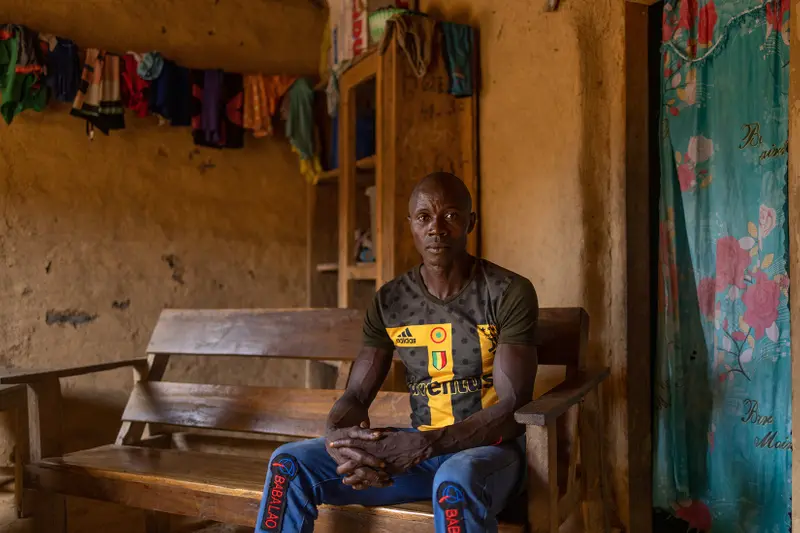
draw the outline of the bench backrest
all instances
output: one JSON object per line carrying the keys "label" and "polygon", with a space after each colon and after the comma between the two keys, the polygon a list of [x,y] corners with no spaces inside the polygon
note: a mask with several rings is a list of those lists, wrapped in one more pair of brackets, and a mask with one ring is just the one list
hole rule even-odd
{"label": "bench backrest", "polygon": [[[145,423],[196,428],[304,437],[322,436],[327,413],[342,392],[334,390],[293,389],[159,382],[168,357],[174,355],[194,355],[247,356],[353,361],[361,346],[363,313],[353,310],[329,309],[305,310],[163,310],[148,347],[148,352],[155,358],[157,371],[135,385],[122,418],[124,422],[120,435],[130,435],[130,424],[141,426]],[[539,364],[566,366],[568,374],[583,367],[588,331],[588,315],[580,308],[541,309],[537,335]],[[369,411],[373,427],[408,427],[410,410],[407,392],[380,392]]]}
{"label": "bench backrest", "polygon": [[[128,422],[141,422],[186,427],[311,438],[323,435],[327,416],[331,408],[342,392],[337,390],[295,389],[197,384],[149,381],[136,384],[121,419]],[[408,427],[410,422],[410,405],[407,393],[391,392],[380,392],[371,406],[370,419],[373,427]]]}
{"label": "bench backrest", "polygon": [[[347,361],[355,359],[361,347],[362,337],[363,312],[349,309],[304,309],[282,310],[254,309],[232,310],[163,310],[151,338],[147,351],[152,354],[177,355],[214,355],[271,357]],[[588,331],[588,315],[580,308],[546,308],[540,310],[537,338],[539,363],[545,365],[582,366]]]}

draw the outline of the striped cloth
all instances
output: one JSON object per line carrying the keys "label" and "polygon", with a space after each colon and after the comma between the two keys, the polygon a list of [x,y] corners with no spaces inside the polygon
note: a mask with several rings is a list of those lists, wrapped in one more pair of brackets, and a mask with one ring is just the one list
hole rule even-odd
{"label": "striped cloth", "polygon": [[87,120],[87,132],[91,139],[95,127],[108,136],[109,130],[125,128],[124,109],[122,103],[120,89],[120,57],[97,49],[91,48],[86,50],[86,57],[80,84],[78,92],[73,103],[71,114]]}

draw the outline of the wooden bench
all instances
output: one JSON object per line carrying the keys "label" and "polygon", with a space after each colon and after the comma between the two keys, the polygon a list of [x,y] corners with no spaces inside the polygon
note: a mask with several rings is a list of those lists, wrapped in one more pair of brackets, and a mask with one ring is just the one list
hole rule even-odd
{"label": "wooden bench", "polygon": [[[254,526],[268,465],[267,458],[187,450],[179,437],[182,431],[225,431],[234,436],[308,438],[323,435],[326,416],[341,391],[232,386],[162,381],[171,355],[227,355],[352,361],[360,348],[362,313],[351,310],[202,310],[196,311],[164,310],[154,330],[146,358],[72,368],[18,373],[0,377],[0,383],[27,383],[30,387],[30,461],[24,468],[24,488],[33,501],[34,522],[38,531],[53,533],[65,532],[65,495],[119,503],[147,511],[147,531],[165,531],[169,513],[244,526]],[[524,502],[510,505],[500,529],[504,532],[553,532],[582,502],[587,531],[608,531],[607,500],[602,467],[600,383],[610,374],[606,368],[589,371],[584,367],[589,317],[580,309],[542,309],[538,335],[540,365],[565,365],[567,380],[517,412],[516,419],[527,427],[528,489]],[[135,379],[115,444],[64,454],[61,445],[60,378],[122,367],[133,366]],[[431,502],[374,508],[322,506],[316,531],[402,531],[412,533],[433,531]],[[380,392],[371,409],[372,426],[408,427],[410,407],[407,393]]]}

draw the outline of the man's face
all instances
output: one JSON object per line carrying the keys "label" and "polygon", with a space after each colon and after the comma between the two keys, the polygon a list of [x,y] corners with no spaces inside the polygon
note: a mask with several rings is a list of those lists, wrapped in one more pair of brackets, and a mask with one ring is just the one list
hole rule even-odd
{"label": "man's face", "polygon": [[457,195],[448,193],[441,185],[435,183],[418,190],[416,197],[412,198],[409,205],[409,215],[410,225],[416,248],[426,265],[439,266],[446,266],[450,264],[466,250],[468,234],[473,230],[475,217],[463,203],[459,204]]}

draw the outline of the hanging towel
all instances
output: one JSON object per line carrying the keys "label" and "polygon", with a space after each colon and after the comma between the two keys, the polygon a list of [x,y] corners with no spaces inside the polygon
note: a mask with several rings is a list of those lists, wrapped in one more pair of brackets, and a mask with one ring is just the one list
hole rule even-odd
{"label": "hanging towel", "polygon": [[391,17],[386,23],[386,28],[379,47],[379,54],[383,55],[388,48],[394,32],[397,31],[397,42],[407,57],[412,68],[416,75],[421,78],[426,74],[431,61],[433,38],[436,25],[436,21],[428,16],[416,14],[398,14]]}
{"label": "hanging towel", "polygon": [[[0,94],[0,113],[7,124],[11,123],[16,115],[27,109],[41,111],[46,107],[48,95],[47,88],[44,82],[41,56],[43,49],[37,45],[38,39],[24,27],[17,25],[0,26]],[[24,56],[25,64],[19,60],[23,55],[22,48],[26,49]]]}
{"label": "hanging towel", "polygon": [[144,117],[148,115],[149,109],[149,96],[150,82],[142,79],[137,72],[137,60],[132,54],[128,54],[122,57],[121,90],[122,102],[125,107],[132,110],[138,117]]}
{"label": "hanging towel", "polygon": [[73,104],[72,115],[85,119],[87,123],[87,134],[93,139],[93,131],[95,127],[107,136],[110,130],[124,128],[124,117],[120,93],[119,74],[119,57],[107,54],[103,51],[89,48],[86,52],[86,57],[79,89]]}
{"label": "hanging towel", "polygon": [[472,73],[472,66],[474,31],[470,26],[448,22],[443,22],[442,27],[444,38],[444,53],[450,82],[449,93],[457,97],[463,97],[472,96],[474,84]]}
{"label": "hanging towel", "polygon": [[150,90],[150,111],[173,126],[190,126],[192,117],[192,87],[189,69],[179,66],[170,60],[165,60],[159,77],[152,82]]}
{"label": "hanging towel", "polygon": [[201,105],[201,127],[203,138],[198,144],[202,144],[208,146],[220,146],[222,136],[220,123],[221,113],[221,95],[223,79],[223,72],[219,70],[206,70],[204,74],[203,91]]}
{"label": "hanging towel", "polygon": [[152,81],[156,79],[161,75],[165,62],[160,53],[156,52],[151,52],[144,55],[138,63],[137,70],[138,75],[145,81]]}
{"label": "hanging towel", "polygon": [[244,127],[253,131],[253,135],[258,138],[268,136],[273,133],[272,124],[272,118],[278,110],[278,104],[281,98],[289,89],[295,81],[294,77],[282,75],[269,76],[257,75],[246,75],[243,80],[244,84]]}
{"label": "hanging towel", "polygon": [[286,135],[289,139],[293,150],[300,156],[300,171],[309,183],[316,183],[321,173],[321,165],[318,157],[314,150],[313,133],[314,124],[313,119],[313,89],[305,78],[300,78],[292,86],[288,93],[289,101],[288,119],[286,125]]}
{"label": "hanging towel", "polygon": [[62,102],[73,102],[77,93],[81,74],[81,70],[77,47],[72,41],[63,39],[56,39],[54,47],[49,39],[47,42],[52,48],[47,58],[47,71],[46,82],[56,100]]}
{"label": "hanging towel", "polygon": [[244,97],[242,76],[238,74],[225,73],[220,70],[195,70],[191,72],[192,92],[192,119],[193,137],[195,145],[216,148],[242,148],[244,143],[243,113]]}

